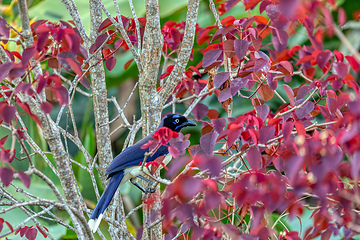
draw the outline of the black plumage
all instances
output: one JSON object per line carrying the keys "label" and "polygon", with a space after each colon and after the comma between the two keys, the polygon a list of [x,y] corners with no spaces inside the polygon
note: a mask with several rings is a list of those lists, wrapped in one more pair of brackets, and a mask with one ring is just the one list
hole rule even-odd
{"label": "black plumage", "polygon": [[[136,183],[136,177],[144,179],[141,175],[140,167],[139,164],[143,162],[145,153],[150,151],[149,150],[140,148],[149,141],[153,139],[152,137],[153,133],[152,133],[139,141],[135,144],[127,148],[118,155],[116,156],[107,169],[106,173],[110,180],[99,201],[95,207],[89,221],[90,228],[95,232],[100,224],[103,214],[110,203],[118,187],[129,180],[143,191],[147,193],[148,191]],[[167,127],[174,131],[179,132],[183,127],[190,126],[195,126],[195,123],[178,114],[167,114],[162,120],[158,128],[163,127]],[[152,161],[161,156],[168,154],[168,150],[167,146],[160,146],[153,155],[147,157],[146,161],[148,162]]]}

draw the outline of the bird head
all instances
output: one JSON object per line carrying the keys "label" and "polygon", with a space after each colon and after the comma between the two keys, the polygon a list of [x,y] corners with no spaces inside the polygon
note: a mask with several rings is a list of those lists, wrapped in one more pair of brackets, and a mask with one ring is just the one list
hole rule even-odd
{"label": "bird head", "polygon": [[181,115],[177,114],[168,114],[163,118],[159,127],[167,127],[174,131],[179,132],[183,127],[192,126],[196,126],[196,124],[185,117]]}

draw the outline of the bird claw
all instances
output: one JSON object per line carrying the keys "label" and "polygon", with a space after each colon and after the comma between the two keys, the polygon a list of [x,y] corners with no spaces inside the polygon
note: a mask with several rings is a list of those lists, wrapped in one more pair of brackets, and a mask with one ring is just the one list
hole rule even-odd
{"label": "bird claw", "polygon": [[149,193],[153,193],[157,190],[155,188],[154,190],[150,184],[149,186],[148,186],[145,188],[146,194]]}

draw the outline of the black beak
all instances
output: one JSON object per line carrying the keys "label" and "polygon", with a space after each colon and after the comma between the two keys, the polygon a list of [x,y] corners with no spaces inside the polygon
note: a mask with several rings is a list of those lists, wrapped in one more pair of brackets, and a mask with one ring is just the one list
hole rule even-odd
{"label": "black beak", "polygon": [[187,122],[182,123],[182,127],[191,126],[195,126],[197,125],[193,122],[189,120],[185,121]]}

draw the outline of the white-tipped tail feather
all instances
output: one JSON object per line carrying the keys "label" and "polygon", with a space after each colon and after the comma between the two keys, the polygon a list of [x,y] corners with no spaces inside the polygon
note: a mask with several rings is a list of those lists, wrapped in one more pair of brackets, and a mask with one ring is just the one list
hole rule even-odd
{"label": "white-tipped tail feather", "polygon": [[98,218],[94,219],[90,219],[88,223],[89,226],[93,233],[95,233],[97,230],[99,226],[103,216],[103,214],[100,214]]}

